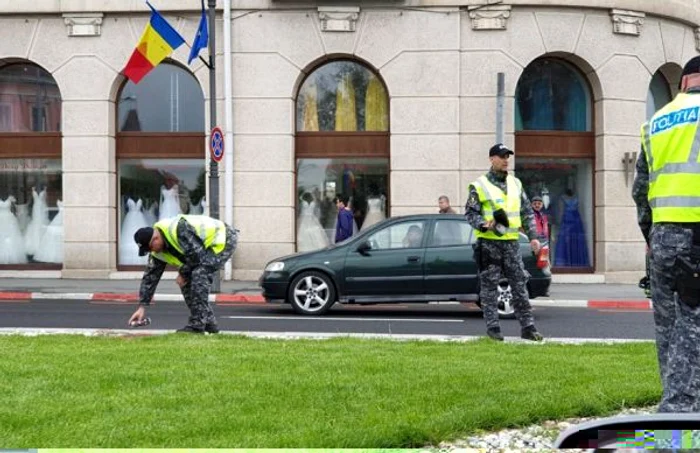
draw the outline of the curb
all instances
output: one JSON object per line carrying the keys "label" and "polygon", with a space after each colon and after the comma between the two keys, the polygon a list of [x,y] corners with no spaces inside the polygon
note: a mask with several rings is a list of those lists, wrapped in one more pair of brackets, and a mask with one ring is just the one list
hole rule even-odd
{"label": "curb", "polygon": [[[0,292],[0,301],[18,301],[41,300],[83,300],[99,302],[120,302],[124,303],[129,302],[138,303],[139,297],[137,293],[52,293],[30,292]],[[209,296],[209,301],[223,305],[232,304],[264,304],[265,300],[260,294],[216,294]],[[184,302],[183,296],[179,294],[156,294],[151,301],[156,302]]]}
{"label": "curb", "polygon": [[[0,292],[0,301],[20,301],[24,302],[32,300],[83,300],[99,302],[109,302],[136,303],[138,299],[138,293],[53,293],[31,292]],[[652,310],[651,300],[644,299],[578,300],[556,299],[531,299],[531,305],[537,307],[612,309],[635,310]],[[239,294],[215,294],[209,296],[209,300],[220,305],[265,304],[266,300],[259,294],[243,293]],[[179,294],[156,294],[153,298],[153,302],[184,302],[183,296]],[[444,304],[459,304],[459,302],[447,302]]]}
{"label": "curb", "polygon": [[[290,340],[327,340],[337,338],[351,338],[367,340],[453,342],[463,343],[484,340],[484,336],[457,335],[407,334],[340,333],[302,332],[273,332],[251,331],[230,331],[222,330],[221,334],[225,335],[240,336],[257,339]],[[43,335],[80,335],[90,337],[146,337],[160,335],[175,334],[174,330],[156,330],[75,328],[0,328],[0,336],[9,335],[18,335],[32,337]],[[654,343],[654,339],[621,339],[599,338],[546,338],[541,342],[532,342],[516,337],[505,336],[505,343],[534,347],[549,344],[615,344],[638,343]]]}

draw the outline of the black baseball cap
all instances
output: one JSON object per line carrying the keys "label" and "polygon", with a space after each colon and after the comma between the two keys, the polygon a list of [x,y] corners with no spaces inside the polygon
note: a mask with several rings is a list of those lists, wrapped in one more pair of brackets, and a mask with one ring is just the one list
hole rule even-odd
{"label": "black baseball cap", "polygon": [[139,248],[139,256],[144,256],[150,252],[150,243],[153,236],[154,229],[151,227],[143,227],[138,230],[134,235],[134,239]]}
{"label": "black baseball cap", "polygon": [[507,155],[514,155],[514,152],[510,149],[508,148],[504,145],[499,143],[491,147],[489,151],[489,157],[495,156],[504,157]]}

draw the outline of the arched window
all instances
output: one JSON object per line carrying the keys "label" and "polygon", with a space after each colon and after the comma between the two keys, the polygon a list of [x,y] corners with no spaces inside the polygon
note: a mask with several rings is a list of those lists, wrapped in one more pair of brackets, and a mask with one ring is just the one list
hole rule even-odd
{"label": "arched window", "polygon": [[528,66],[519,81],[516,92],[516,130],[563,131],[571,131],[580,132],[591,131],[592,123],[590,92],[585,81],[578,71],[569,64],[563,61],[548,59],[539,59]]}
{"label": "arched window", "polygon": [[529,196],[538,196],[542,198],[548,228],[544,228],[542,218],[538,225],[549,244],[554,272],[592,272],[594,268],[594,222],[593,175],[595,151],[595,138],[593,130],[593,115],[591,91],[587,82],[577,68],[566,61],[553,58],[541,58],[530,64],[524,71],[517,85],[515,96],[515,170]]}
{"label": "arched window", "polygon": [[126,81],[119,93],[117,104],[117,155],[119,186],[119,242],[118,267],[143,265],[147,259],[138,256],[138,252],[132,236],[138,228],[181,213],[202,214],[204,210],[206,184],[205,167],[205,124],[203,92],[196,78],[187,70],[174,63],[165,62],[159,65],[136,85],[130,81]]}
{"label": "arched window", "polygon": [[0,236],[0,268],[29,268],[60,269],[63,258],[63,236],[62,215],[59,216],[62,197],[61,124],[61,95],[58,85],[50,73],[34,63],[24,61],[0,62],[0,223],[4,228]]}
{"label": "arched window", "polygon": [[338,212],[334,200],[339,194],[349,197],[349,207],[353,214],[355,230],[363,229],[389,215],[389,100],[386,88],[378,74],[361,63],[351,60],[335,60],[319,66],[306,77],[299,90],[296,105],[296,134],[295,146],[297,177],[297,250],[304,251],[320,248],[335,241],[335,227]]}
{"label": "arched window", "polygon": [[650,83],[647,95],[646,118],[649,119],[660,109],[672,100],[672,95],[668,80],[666,78],[659,69],[654,75]]}

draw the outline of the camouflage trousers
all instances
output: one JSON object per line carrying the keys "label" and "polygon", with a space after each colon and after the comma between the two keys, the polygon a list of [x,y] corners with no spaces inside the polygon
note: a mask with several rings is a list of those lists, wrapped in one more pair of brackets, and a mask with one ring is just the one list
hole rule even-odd
{"label": "camouflage trousers", "polygon": [[501,278],[508,279],[512,293],[512,302],[515,314],[522,327],[534,326],[534,320],[527,290],[528,275],[525,270],[520,251],[519,241],[479,240],[481,252],[479,267],[480,301],[487,329],[499,327],[498,306],[498,283]]}
{"label": "camouflage trousers", "polygon": [[691,308],[680,300],[674,290],[679,271],[675,257],[689,257],[692,244],[692,230],[677,225],[659,224],[654,226],[651,235],[651,287],[654,315],[657,351],[661,378],[663,386],[663,395],[659,412],[700,412],[700,307]]}
{"label": "camouflage trousers", "polygon": [[191,273],[183,276],[186,280],[186,284],[181,288],[182,294],[190,311],[188,325],[200,329],[208,325],[216,325],[217,323],[209,298],[210,291],[218,270],[222,269],[231,257],[237,246],[238,238],[236,231],[227,226],[226,235],[226,244],[222,252],[217,254],[210,250],[206,251],[205,257],[197,266],[192,268]]}

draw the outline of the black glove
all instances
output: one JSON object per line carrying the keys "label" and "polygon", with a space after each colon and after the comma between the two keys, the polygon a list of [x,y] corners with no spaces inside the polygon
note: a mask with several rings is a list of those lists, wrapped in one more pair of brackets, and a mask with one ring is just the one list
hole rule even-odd
{"label": "black glove", "polygon": [[494,219],[496,223],[494,228],[494,232],[499,236],[505,235],[506,230],[509,226],[509,222],[508,217],[506,213],[503,209],[499,209],[494,212]]}

